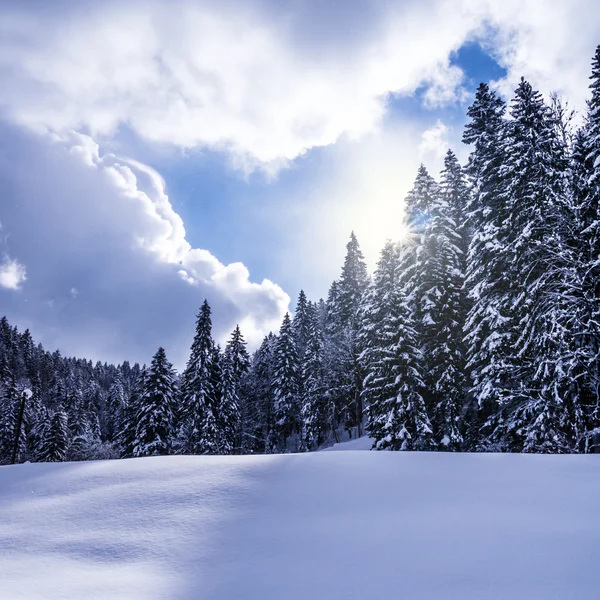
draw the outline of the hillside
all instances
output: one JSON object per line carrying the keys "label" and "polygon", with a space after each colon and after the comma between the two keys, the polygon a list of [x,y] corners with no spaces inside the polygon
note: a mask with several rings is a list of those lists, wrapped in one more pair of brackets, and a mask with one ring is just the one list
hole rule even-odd
{"label": "hillside", "polygon": [[116,461],[0,466],[0,597],[4,600],[154,600],[237,600],[301,600],[436,599],[561,600],[597,597],[600,586],[600,456],[571,456],[364,452],[348,451],[297,455],[145,458]]}

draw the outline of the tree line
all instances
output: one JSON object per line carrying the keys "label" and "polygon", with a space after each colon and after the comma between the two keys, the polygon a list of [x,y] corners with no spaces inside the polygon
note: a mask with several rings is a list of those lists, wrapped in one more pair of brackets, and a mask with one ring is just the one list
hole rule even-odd
{"label": "tree line", "polygon": [[[211,310],[206,300],[198,313],[195,335],[186,369],[178,376],[160,347],[148,368],[126,363],[116,366],[63,357],[35,345],[28,330],[21,334],[4,319],[0,321],[0,460],[6,462],[16,446],[19,460],[67,460],[171,454],[215,454],[308,451],[349,436],[371,435],[376,449],[412,450],[540,452],[595,452],[600,450],[600,45],[593,58],[589,102],[580,122],[556,96],[547,101],[522,78],[509,105],[485,83],[478,86],[463,137],[471,152],[464,167],[449,149],[438,181],[421,165],[405,203],[405,237],[385,242],[373,275],[369,275],[356,235],[352,232],[340,277],[331,286],[326,300],[312,301],[300,292],[293,317],[286,313],[278,334],[269,334],[250,357],[238,326],[222,350],[212,337]],[[21,428],[17,427],[20,406],[25,405]]]}

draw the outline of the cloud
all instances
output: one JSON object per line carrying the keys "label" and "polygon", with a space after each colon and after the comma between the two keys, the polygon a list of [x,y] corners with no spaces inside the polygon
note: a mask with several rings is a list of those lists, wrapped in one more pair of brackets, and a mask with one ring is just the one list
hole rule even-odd
{"label": "cloud", "polygon": [[0,265],[0,287],[11,290],[19,290],[23,282],[27,279],[26,274],[26,268],[21,264],[15,260],[6,257]]}
{"label": "cloud", "polygon": [[314,50],[300,35],[292,13],[283,13],[272,6],[249,10],[247,4],[179,1],[175,10],[168,2],[125,3],[107,2],[83,10],[27,11],[14,2],[4,8],[0,28],[0,69],[3,81],[0,105],[11,120],[39,130],[63,132],[71,129],[89,132],[96,139],[114,134],[123,123],[147,141],[171,144],[186,148],[203,147],[230,153],[233,165],[247,172],[260,167],[272,173],[311,148],[332,144],[343,135],[358,137],[377,129],[385,113],[387,94],[409,95],[422,86],[426,87],[425,102],[435,106],[459,99],[463,72],[449,61],[450,53],[460,47],[476,23],[447,4],[432,1],[408,2],[381,9],[355,47],[343,43],[341,35]]}
{"label": "cloud", "polygon": [[421,135],[421,140],[418,147],[418,154],[421,159],[425,159],[432,156],[437,159],[442,158],[449,148],[448,133],[448,128],[440,119],[430,128],[425,130]]}
{"label": "cloud", "polygon": [[286,293],[272,281],[253,282],[247,269],[242,263],[223,264],[208,251],[190,246],[182,220],[170,203],[162,178],[155,170],[136,161],[111,154],[102,155],[91,137],[74,132],[53,138],[34,135],[6,126],[1,127],[0,176],[8,184],[6,211],[3,206],[3,230],[11,232],[11,246],[27,265],[30,279],[20,302],[6,301],[7,314],[24,327],[34,323],[34,330],[50,348],[59,347],[65,352],[105,360],[147,360],[155,348],[163,344],[178,367],[185,363],[193,331],[195,314],[205,296],[213,306],[215,336],[223,343],[238,322],[247,340],[255,347],[267,332],[277,329],[290,301]]}

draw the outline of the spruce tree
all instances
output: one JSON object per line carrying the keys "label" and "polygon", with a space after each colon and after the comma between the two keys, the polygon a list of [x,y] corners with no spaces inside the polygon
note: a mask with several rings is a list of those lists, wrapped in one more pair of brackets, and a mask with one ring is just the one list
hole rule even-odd
{"label": "spruce tree", "polygon": [[250,369],[250,358],[246,346],[246,342],[237,324],[226,346],[224,358],[227,370],[222,383],[225,388],[223,392],[225,396],[235,396],[237,407],[237,421],[234,444],[235,451],[239,452],[242,448],[245,431],[249,421],[249,400],[248,396],[249,392],[245,379]]}
{"label": "spruce tree", "polygon": [[288,438],[299,430],[299,414],[300,410],[298,392],[298,362],[291,320],[287,312],[283,320],[275,347],[273,359],[274,364],[273,375],[273,391],[277,431],[279,435],[282,451],[286,450]]}
{"label": "spruce tree", "polygon": [[467,414],[467,448],[478,449],[484,444],[483,437],[489,434],[493,426],[491,422],[497,413],[506,379],[510,376],[510,366],[504,359],[511,352],[513,340],[508,325],[510,318],[510,284],[506,273],[509,221],[506,181],[507,174],[503,164],[506,155],[507,137],[504,116],[506,104],[483,82],[477,90],[474,103],[466,112],[471,120],[465,127],[463,141],[473,146],[466,169],[471,185],[471,194],[467,209],[467,222],[471,235],[467,258],[466,287],[471,305],[465,327],[465,343],[467,351],[467,371],[470,381],[470,405]]}
{"label": "spruce tree", "polygon": [[274,364],[274,351],[276,343],[276,338],[271,332],[263,341],[252,357],[249,371],[243,379],[243,385],[245,390],[244,403],[244,426],[242,432],[242,453],[270,453],[276,451],[276,434],[273,380]]}
{"label": "spruce tree", "polygon": [[205,425],[213,429],[214,415],[209,414],[213,409],[218,391],[215,387],[213,368],[213,362],[215,357],[212,333],[211,310],[207,300],[205,300],[197,317],[195,334],[188,363],[182,377],[181,394],[182,417],[179,435],[183,452],[198,453],[206,452],[205,437],[213,437],[203,430]]}
{"label": "spruce tree", "polygon": [[327,428],[327,406],[325,384],[323,335],[316,306],[309,304],[308,327],[306,345],[300,370],[301,388],[301,407],[302,437],[304,445],[307,450],[317,447],[324,442]]}
{"label": "spruce tree", "polygon": [[567,431],[562,431],[562,411],[566,409],[569,400],[565,396],[567,382],[563,379],[564,367],[562,363],[569,343],[563,325],[562,298],[568,284],[558,262],[568,249],[563,234],[570,229],[571,209],[567,195],[567,162],[566,151],[557,133],[552,114],[539,92],[535,91],[523,78],[516,90],[512,106],[507,149],[509,226],[506,226],[507,260],[504,267],[510,290],[505,303],[505,314],[511,313],[507,324],[510,331],[511,346],[503,360],[510,370],[510,376],[505,379],[502,391],[501,419],[492,437],[506,450],[555,452],[564,451],[575,443]]}
{"label": "spruce tree", "polygon": [[137,415],[137,422],[133,453],[135,457],[165,455],[171,452],[174,434],[173,423],[174,416],[173,411],[176,391],[174,381],[174,374],[172,366],[167,359],[164,348],[160,347],[153,358],[140,402]]}
{"label": "spruce tree", "polygon": [[358,359],[359,349],[357,338],[359,325],[358,312],[362,296],[368,286],[368,277],[365,260],[356,237],[353,231],[349,241],[340,279],[332,285],[328,303],[329,323],[327,327],[329,339],[329,349],[334,350],[329,356],[329,362],[332,368],[332,386],[338,405],[337,410],[339,417],[349,431],[353,426],[357,428],[358,435],[362,435],[363,412],[361,390],[363,376]]}
{"label": "spruce tree", "polygon": [[600,282],[600,186],[600,44],[593,57],[590,88],[591,92],[585,123],[576,136],[572,155],[572,189],[578,219],[577,244],[575,251],[578,260],[571,261],[578,272],[578,281],[572,295],[576,298],[570,308],[570,326],[574,332],[573,355],[575,359],[570,375],[576,397],[583,413],[585,430],[579,443],[580,450],[587,452],[600,452],[600,363]]}
{"label": "spruce tree", "polygon": [[148,376],[148,368],[144,365],[139,374],[133,386],[128,400],[123,408],[121,427],[118,439],[123,457],[133,457],[136,440],[137,416],[143,401],[143,397],[146,387],[146,383]]}
{"label": "spruce tree", "polygon": [[424,450],[433,448],[433,431],[421,391],[423,385],[420,372],[421,359],[406,299],[402,290],[401,277],[402,262],[398,245],[388,240],[382,251],[370,290],[363,303],[361,311],[362,321],[361,336],[363,348],[361,359],[366,373],[363,394],[368,404],[367,432],[375,439],[374,448],[398,450]]}
{"label": "spruce tree", "polygon": [[61,409],[57,409],[51,417],[50,424],[46,427],[39,451],[38,460],[42,462],[60,462],[65,460],[69,444],[69,434],[67,424],[67,414]]}

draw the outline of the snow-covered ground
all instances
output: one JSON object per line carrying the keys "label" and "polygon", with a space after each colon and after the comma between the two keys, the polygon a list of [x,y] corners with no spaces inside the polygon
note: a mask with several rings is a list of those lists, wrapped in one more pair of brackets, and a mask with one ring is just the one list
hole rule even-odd
{"label": "snow-covered ground", "polygon": [[374,600],[379,599],[536,600],[600,598],[600,456],[467,455],[349,451],[276,456],[238,457],[172,457],[84,463],[34,464],[0,468],[0,599],[5,600],[212,600]]}

